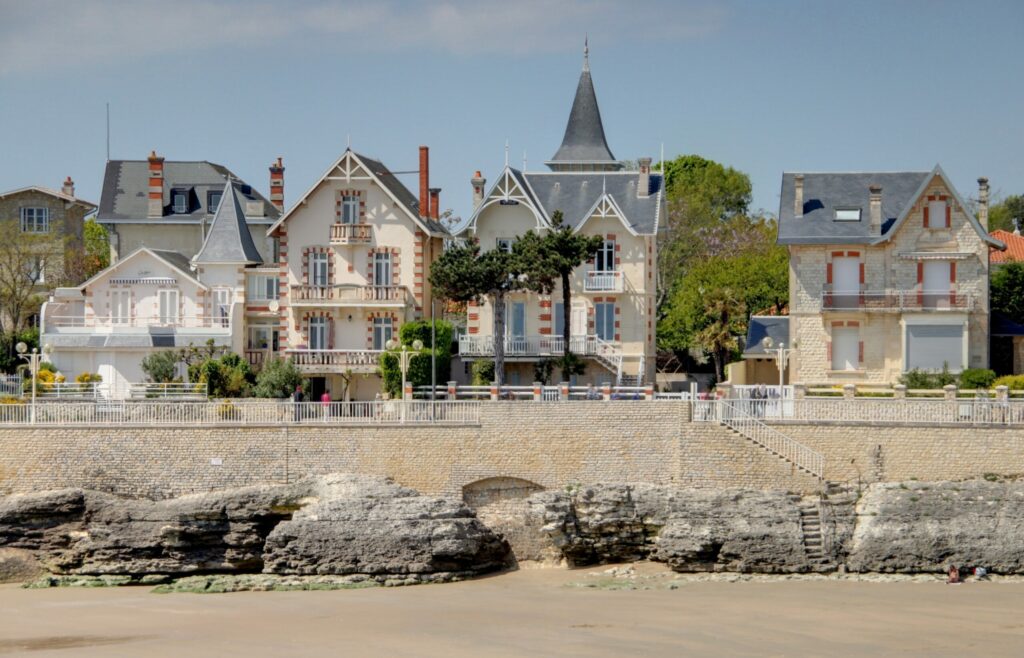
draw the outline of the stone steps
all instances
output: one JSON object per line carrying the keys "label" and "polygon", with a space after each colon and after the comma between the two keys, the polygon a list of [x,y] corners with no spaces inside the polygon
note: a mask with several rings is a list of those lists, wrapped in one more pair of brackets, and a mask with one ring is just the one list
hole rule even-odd
{"label": "stone steps", "polygon": [[798,504],[805,554],[814,571],[832,571],[835,567],[831,558],[825,551],[819,503],[815,500],[802,499]]}

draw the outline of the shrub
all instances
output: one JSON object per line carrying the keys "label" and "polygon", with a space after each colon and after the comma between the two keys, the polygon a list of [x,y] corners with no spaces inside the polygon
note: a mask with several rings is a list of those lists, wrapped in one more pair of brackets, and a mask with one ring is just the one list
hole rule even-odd
{"label": "shrub", "polygon": [[41,361],[38,366],[40,372],[46,371],[49,372],[56,373],[59,371],[56,367],[52,362],[46,361]]}
{"label": "shrub", "polygon": [[534,363],[534,381],[539,382],[545,385],[548,385],[556,365],[556,360],[551,358],[543,358]]}
{"label": "shrub", "polygon": [[236,354],[228,353],[219,358],[209,358],[189,366],[190,380],[207,384],[208,396],[225,398],[244,397],[250,393],[251,385],[254,378],[247,361]]}
{"label": "shrub", "polygon": [[562,381],[571,381],[574,376],[586,374],[586,364],[583,359],[574,353],[570,352],[557,359],[557,364],[561,373],[561,377]]}
{"label": "shrub", "polygon": [[141,362],[141,368],[148,377],[151,383],[170,383],[176,380],[178,357],[173,351],[159,351],[147,355]]}
{"label": "shrub", "polygon": [[[451,323],[441,320],[435,320],[434,332],[437,340],[436,349],[431,342],[431,326],[429,321],[418,321],[406,323],[401,326],[399,338],[402,345],[409,347],[416,340],[422,341],[424,349],[410,357],[406,378],[415,387],[431,385],[431,376],[432,354],[436,368],[435,381],[439,384],[445,384],[450,378],[451,348],[453,332]],[[385,391],[396,397],[401,394],[401,374],[399,357],[396,351],[382,353],[378,364]]]}
{"label": "shrub", "polygon": [[989,369],[973,368],[963,370],[960,374],[959,383],[959,387],[963,389],[987,389],[991,387],[996,378],[995,372]]}
{"label": "shrub", "polygon": [[262,368],[256,376],[256,383],[253,389],[253,396],[263,398],[288,398],[302,382],[303,377],[296,365],[289,359],[274,358],[264,363]]}
{"label": "shrub", "polygon": [[998,378],[993,381],[993,386],[1006,386],[1011,390],[1024,390],[1024,375],[1007,375]]}
{"label": "shrub", "polygon": [[471,365],[472,384],[477,386],[488,385],[494,381],[495,373],[495,365],[493,361],[485,360],[477,360]]}
{"label": "shrub", "polygon": [[102,376],[97,373],[93,373],[83,372],[76,377],[75,380],[78,383],[86,384],[91,383],[102,383]]}
{"label": "shrub", "polygon": [[949,384],[956,383],[956,377],[949,372],[948,368],[948,364],[944,364],[943,370],[939,373],[926,372],[918,369],[914,369],[905,373],[899,378],[899,382],[905,385],[909,389],[938,389]]}

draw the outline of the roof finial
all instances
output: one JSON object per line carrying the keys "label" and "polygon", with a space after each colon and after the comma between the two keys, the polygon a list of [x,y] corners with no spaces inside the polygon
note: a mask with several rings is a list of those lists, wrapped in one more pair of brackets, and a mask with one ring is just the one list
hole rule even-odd
{"label": "roof finial", "polygon": [[347,148],[350,149],[351,147],[351,133],[347,134]]}
{"label": "roof finial", "polygon": [[584,56],[583,65],[583,71],[588,73],[590,69],[589,64],[589,45],[588,43],[589,39],[588,34],[585,34]]}
{"label": "roof finial", "polygon": [[602,176],[602,195],[604,195],[607,193],[606,190],[606,176]]}
{"label": "roof finial", "polygon": [[506,138],[505,147],[505,166],[508,167],[509,165],[509,142],[508,138]]}

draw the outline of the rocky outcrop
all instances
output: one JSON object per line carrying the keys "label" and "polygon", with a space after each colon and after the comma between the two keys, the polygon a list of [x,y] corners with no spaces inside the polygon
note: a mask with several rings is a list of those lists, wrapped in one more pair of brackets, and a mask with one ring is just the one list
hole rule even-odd
{"label": "rocky outcrop", "polygon": [[811,568],[804,550],[797,499],[782,492],[733,490],[719,491],[677,489],[663,486],[639,484],[635,485],[600,485],[584,487],[568,492],[545,492],[529,498],[533,514],[541,515],[546,523],[542,530],[570,562],[577,565],[646,559],[664,562],[677,571],[725,571],[783,573],[807,571]]}
{"label": "rocky outcrop", "polygon": [[453,577],[486,571],[503,565],[507,549],[503,541],[476,520],[471,511],[459,502],[421,496],[381,477],[334,475],[281,486],[259,486],[161,501],[128,500],[97,492],[70,490],[11,496],[0,500],[0,547],[29,552],[50,573],[72,575],[123,575],[135,577],[150,574],[184,575],[217,573],[334,574],[371,574],[375,576],[449,574]]}
{"label": "rocky outcrop", "polygon": [[963,482],[917,482],[873,484],[865,491],[856,506],[856,527],[844,550],[848,553],[846,564],[850,571],[912,573],[945,571],[951,563],[961,568],[968,566],[983,566],[992,573],[1011,574],[1024,573],[1024,484],[1015,482],[990,482],[982,480]]}

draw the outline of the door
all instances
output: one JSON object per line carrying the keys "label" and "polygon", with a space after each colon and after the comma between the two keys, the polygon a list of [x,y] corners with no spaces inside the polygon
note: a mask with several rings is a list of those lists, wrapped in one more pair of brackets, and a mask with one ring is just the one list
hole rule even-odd
{"label": "door", "polygon": [[161,324],[168,325],[177,325],[179,318],[178,291],[170,289],[162,289],[158,291],[159,311],[159,320]]}
{"label": "door", "polygon": [[856,370],[859,366],[859,329],[855,327],[834,327],[832,331],[832,370],[840,371],[847,370]]}
{"label": "door", "polygon": [[327,317],[315,317],[309,319],[308,323],[309,343],[309,349],[314,350],[323,350],[327,349]]}
{"label": "door", "polygon": [[859,304],[860,280],[860,260],[856,257],[837,257],[832,260],[833,283],[832,287],[833,295],[833,308],[857,308]]}
{"label": "door", "polygon": [[506,315],[507,352],[512,353],[524,353],[526,350],[526,306],[525,302],[520,302],[509,302]]}
{"label": "door", "polygon": [[587,309],[585,303],[581,301],[573,301],[570,316],[571,347],[573,352],[580,353],[587,353],[586,344],[588,332]]}
{"label": "door", "polygon": [[111,292],[111,322],[118,325],[129,324],[131,315],[131,306],[130,291],[126,290],[116,290]]}
{"label": "door", "polygon": [[615,307],[614,303],[605,302],[595,303],[595,332],[598,338],[604,341],[613,341],[615,338],[615,329],[614,325],[615,319]]}
{"label": "door", "polygon": [[229,324],[230,305],[231,289],[219,288],[214,290],[214,315],[215,321],[221,326],[226,328]]}
{"label": "door", "polygon": [[944,306],[949,304],[951,287],[950,276],[950,263],[946,261],[924,261],[922,286],[923,296],[923,305],[927,308],[935,308]]}

